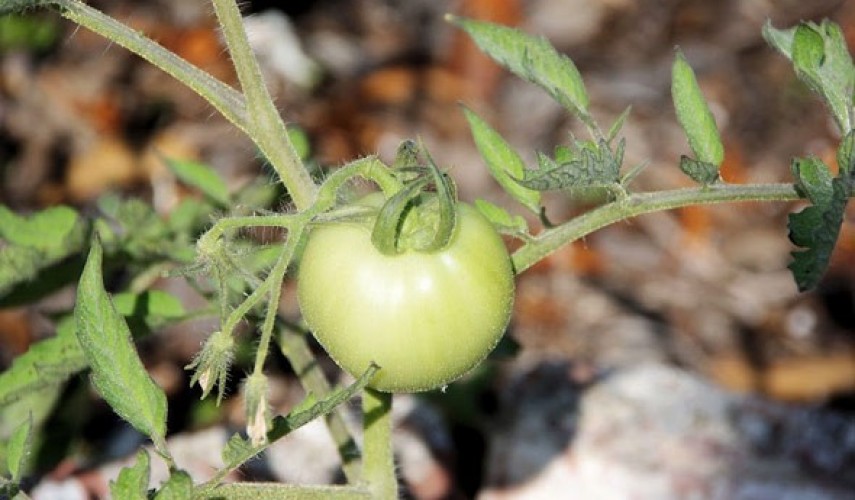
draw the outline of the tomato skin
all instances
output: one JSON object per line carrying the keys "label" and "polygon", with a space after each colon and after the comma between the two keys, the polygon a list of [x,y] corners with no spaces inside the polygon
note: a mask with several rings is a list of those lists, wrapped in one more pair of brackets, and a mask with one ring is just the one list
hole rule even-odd
{"label": "tomato skin", "polygon": [[[459,202],[456,226],[450,243],[442,249],[432,252],[407,251],[399,255],[389,256],[381,254],[371,242],[371,223],[343,222],[324,224],[311,231],[301,260],[298,277],[298,298],[303,316],[318,341],[345,371],[359,377],[373,361],[382,368],[369,385],[384,392],[419,392],[443,386],[456,379],[480,363],[498,343],[509,321],[514,295],[514,276],[510,258],[502,240],[487,220],[471,206]],[[378,197],[367,202],[376,206]]]}

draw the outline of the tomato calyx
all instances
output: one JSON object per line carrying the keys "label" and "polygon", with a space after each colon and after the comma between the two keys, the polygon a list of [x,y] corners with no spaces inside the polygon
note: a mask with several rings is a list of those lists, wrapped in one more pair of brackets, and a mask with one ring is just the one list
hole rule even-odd
{"label": "tomato calyx", "polygon": [[[385,255],[397,255],[408,251],[433,252],[445,248],[451,240],[456,223],[457,205],[456,187],[450,177],[440,171],[428,154],[427,166],[413,166],[410,160],[399,171],[403,173],[415,172],[416,176],[409,180],[402,189],[390,197],[381,208],[372,231],[371,240],[376,249]],[[412,151],[412,144],[406,143],[401,146],[400,151],[406,147],[409,155]],[[427,191],[431,185],[436,192]]]}

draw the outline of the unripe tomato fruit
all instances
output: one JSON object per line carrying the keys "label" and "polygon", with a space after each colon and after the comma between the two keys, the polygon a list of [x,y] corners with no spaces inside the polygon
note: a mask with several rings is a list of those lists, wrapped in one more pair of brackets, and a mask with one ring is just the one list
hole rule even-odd
{"label": "unripe tomato fruit", "polygon": [[[423,252],[411,250],[392,256],[382,254],[371,242],[372,221],[327,223],[314,228],[310,234],[301,260],[298,277],[298,298],[304,319],[317,339],[339,366],[354,376],[360,376],[373,361],[381,368],[369,385],[378,390],[388,392],[418,392],[441,387],[456,379],[480,363],[498,343],[509,321],[513,300],[514,276],[510,259],[503,242],[490,223],[471,206],[458,202],[456,224],[449,244],[437,251]],[[379,207],[384,198],[374,195],[359,203]]]}

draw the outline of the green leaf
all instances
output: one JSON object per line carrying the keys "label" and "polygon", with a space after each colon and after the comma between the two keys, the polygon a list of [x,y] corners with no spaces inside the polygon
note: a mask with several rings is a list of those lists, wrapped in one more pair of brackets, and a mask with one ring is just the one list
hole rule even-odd
{"label": "green leaf", "polygon": [[172,471],[169,478],[161,487],[155,496],[155,500],[186,500],[194,497],[193,493],[194,487],[193,482],[188,473],[182,470]]}
{"label": "green leaf", "polygon": [[113,296],[113,302],[118,312],[124,316],[134,316],[173,319],[181,318],[187,314],[180,300],[173,295],[161,290],[150,290],[142,293],[123,292]]}
{"label": "green leaf", "polygon": [[813,288],[819,283],[827,268],[839,234],[848,197],[848,190],[840,177],[832,179],[826,166],[817,158],[795,159],[792,168],[797,180],[797,187],[814,204],[797,213],[790,214],[788,219],[789,239],[797,246],[806,249],[792,252],[793,260],[789,266],[800,291],[805,291]]}
{"label": "green leaf", "polygon": [[705,186],[718,182],[720,179],[719,169],[717,165],[693,159],[687,156],[683,155],[680,162],[679,167],[685,174],[695,181]]}
{"label": "green leaf", "polygon": [[724,159],[724,149],[715,122],[698,84],[694,72],[678,49],[672,69],[672,97],[678,119],[688,139],[689,144],[697,160],[719,167]]}
{"label": "green leaf", "polygon": [[518,215],[514,216],[509,213],[502,207],[481,199],[475,199],[475,205],[476,209],[489,220],[498,231],[505,234],[520,235],[528,234],[528,227],[524,218]]}
{"label": "green leaf", "polygon": [[795,158],[791,166],[791,170],[796,180],[796,187],[801,193],[805,195],[812,204],[823,206],[828,205],[833,195],[832,181],[832,177],[828,168],[821,160],[815,157],[809,157],[807,158]]}
{"label": "green leaf", "polygon": [[294,124],[289,124],[287,127],[287,131],[288,137],[295,151],[300,159],[305,161],[311,156],[311,146],[309,138],[304,129]]}
{"label": "green leaf", "polygon": [[29,217],[21,217],[14,213],[4,206],[0,205],[0,237],[13,244],[42,250],[61,245],[65,242],[66,237],[73,231],[78,221],[78,213],[71,208],[64,206],[52,207],[36,213]]}
{"label": "green leaf", "polygon": [[15,358],[10,368],[0,374],[0,406],[4,406],[16,401],[27,395],[60,385],[70,377],[86,367],[86,360],[75,335],[74,322],[69,317],[59,322],[56,336],[38,342],[31,346],[27,352]]}
{"label": "green leaf", "polygon": [[88,224],[80,218],[74,210],[64,206],[54,207],[36,213],[28,217],[19,216],[0,204],[0,239],[5,240],[7,244],[0,244],[0,296],[11,290],[17,285],[35,279],[41,271],[56,264],[81,249],[85,243]]}
{"label": "green leaf", "polygon": [[224,208],[230,206],[230,196],[226,184],[221,177],[208,166],[198,162],[187,160],[168,159],[167,157],[166,162],[171,171],[183,182],[200,190],[203,194]]}
{"label": "green leaf", "polygon": [[838,25],[829,21],[825,21],[821,24],[803,23],[798,26],[793,36],[791,48],[791,57],[797,76],[824,99],[841,131],[846,133],[855,126],[852,122],[853,102],[853,93],[855,93],[855,68],[848,50],[844,34]]}
{"label": "green leaf", "polygon": [[631,112],[631,106],[628,106],[615,121],[610,128],[608,132],[606,140],[610,144],[617,136]]}
{"label": "green leaf", "polygon": [[559,53],[555,49],[546,39],[525,34],[516,29],[491,23],[452,16],[447,16],[447,20],[461,28],[471,37],[481,50],[501,65],[518,76],[543,88],[558,102],[573,113],[589,121],[589,99],[581,75],[571,59]]}
{"label": "green leaf", "polygon": [[77,291],[77,302],[74,313],[77,325],[77,337],[92,371],[92,380],[97,390],[117,414],[136,428],[156,441],[162,441],[165,435],[166,413],[166,396],[147,373],[135,349],[128,326],[116,309],[104,289],[102,274],[102,249],[97,237],[93,242]]}
{"label": "green leaf", "polygon": [[526,170],[524,178],[515,180],[527,188],[538,191],[571,190],[583,188],[599,189],[617,187],[620,181],[620,169],[623,159],[625,141],[621,139],[614,153],[604,139],[597,144],[590,142],[582,142],[577,144],[571,155],[571,159],[559,163],[543,154],[538,155],[539,168],[535,170]]}
{"label": "green leaf", "polygon": [[116,499],[139,500],[146,500],[148,497],[148,488],[150,472],[150,459],[148,453],[144,450],[138,451],[134,465],[123,468],[115,481],[110,482],[110,491],[112,498]]}
{"label": "green leaf", "polygon": [[32,444],[32,438],[33,422],[31,414],[15,431],[12,435],[7,445],[6,456],[7,467],[10,473],[12,481],[19,482],[21,478]]}
{"label": "green leaf", "polygon": [[12,13],[30,10],[36,7],[52,5],[56,0],[3,0],[0,4],[0,15],[6,15]]}
{"label": "green leaf", "polygon": [[772,26],[771,20],[767,19],[762,30],[762,35],[769,45],[778,51],[788,59],[792,60],[792,46],[795,33],[796,27],[785,29],[777,29]]}
{"label": "green leaf", "polygon": [[837,161],[840,175],[851,189],[855,183],[855,129],[849,131],[839,144],[837,152]]}
{"label": "green leaf", "polygon": [[513,179],[523,178],[526,169],[523,161],[520,157],[507,143],[498,132],[492,128],[476,114],[463,106],[464,113],[469,123],[471,132],[478,149],[493,176],[506,192],[525,207],[535,213],[540,214],[540,193],[521,185]]}

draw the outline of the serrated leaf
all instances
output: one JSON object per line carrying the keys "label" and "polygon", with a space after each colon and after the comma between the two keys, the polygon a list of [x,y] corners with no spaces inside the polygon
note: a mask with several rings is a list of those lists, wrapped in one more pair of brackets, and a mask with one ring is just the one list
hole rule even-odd
{"label": "serrated leaf", "polygon": [[523,178],[526,169],[523,160],[498,133],[476,114],[467,108],[462,107],[469,124],[476,146],[494,178],[510,196],[534,213],[540,213],[540,193],[521,185],[513,179]]}
{"label": "serrated leaf", "polygon": [[184,500],[193,498],[193,491],[194,487],[192,479],[187,472],[181,470],[176,471],[172,471],[168,479],[161,487],[154,497],[155,500]]}
{"label": "serrated leaf", "polygon": [[66,238],[75,227],[78,221],[78,215],[76,211],[66,206],[58,206],[49,208],[36,213],[28,217],[19,216],[4,206],[0,204],[0,237],[11,244],[39,249],[45,249],[63,244]]}
{"label": "serrated leaf", "polygon": [[573,113],[582,117],[588,117],[589,99],[581,75],[572,60],[558,52],[546,39],[525,34],[516,29],[486,22],[449,16],[446,18],[465,31],[481,49],[485,53],[501,65],[518,76],[543,88],[558,102]]}
{"label": "serrated leaf", "polygon": [[207,165],[197,162],[188,160],[166,159],[166,163],[170,169],[182,182],[198,189],[205,195],[217,203],[221,206],[226,207],[230,205],[230,197],[227,186],[223,179],[211,168]]}
{"label": "serrated leaf", "polygon": [[27,352],[17,357],[9,368],[0,374],[0,406],[5,406],[31,393],[41,391],[51,386],[58,386],[63,383],[70,377],[86,367],[86,360],[75,335],[74,322],[69,318],[59,323],[56,336],[38,342],[32,345]]}
{"label": "serrated leaf", "polygon": [[524,218],[518,215],[513,216],[502,207],[481,199],[475,199],[475,205],[476,209],[489,220],[498,231],[507,234],[527,234],[528,230],[527,224]]}
{"label": "serrated leaf", "polygon": [[852,118],[853,96],[855,89],[855,69],[842,31],[838,25],[829,21],[825,21],[819,25],[812,23],[802,23],[796,28],[792,42],[791,57],[797,76],[824,99],[841,131],[846,133],[853,128]]}
{"label": "serrated leaf", "polygon": [[581,143],[573,154],[573,158],[569,161],[558,163],[544,155],[539,155],[540,168],[533,170],[526,170],[523,178],[515,181],[530,189],[540,191],[566,190],[582,188],[610,188],[620,183],[620,170],[625,144],[624,140],[620,141],[616,149],[613,153],[607,143],[602,139],[596,147],[593,143]]}
{"label": "serrated leaf", "polygon": [[32,444],[32,438],[33,422],[31,414],[15,431],[10,438],[7,445],[6,454],[6,464],[13,482],[19,482]]}
{"label": "serrated leaf", "polygon": [[695,181],[705,186],[715,183],[720,179],[719,167],[713,164],[696,160],[687,156],[683,155],[680,162],[679,167],[685,174]]}
{"label": "serrated leaf", "polygon": [[724,150],[714,118],[700,89],[694,73],[681,52],[677,51],[674,63],[672,67],[672,97],[678,119],[687,137],[691,149],[697,160],[717,167],[721,165],[724,157]]}
{"label": "serrated leaf", "polygon": [[813,288],[819,283],[827,268],[839,234],[848,197],[848,190],[840,177],[832,179],[825,165],[817,158],[795,159],[792,170],[797,179],[797,188],[804,193],[813,204],[797,213],[788,216],[789,239],[797,246],[806,249],[792,252],[793,260],[789,266],[800,291],[805,291]]}
{"label": "serrated leaf", "polygon": [[102,250],[100,242],[94,239],[79,284],[74,314],[77,326],[77,337],[92,371],[91,377],[96,389],[117,414],[136,428],[157,442],[165,437],[166,412],[166,396],[147,373],[135,349],[128,326],[118,312],[104,289],[102,274]]}
{"label": "serrated leaf", "polygon": [[125,467],[120,472],[116,480],[109,483],[110,491],[112,498],[116,499],[139,500],[146,500],[148,496],[148,488],[150,473],[150,459],[148,454],[145,450],[141,450],[137,453],[134,465]]}

